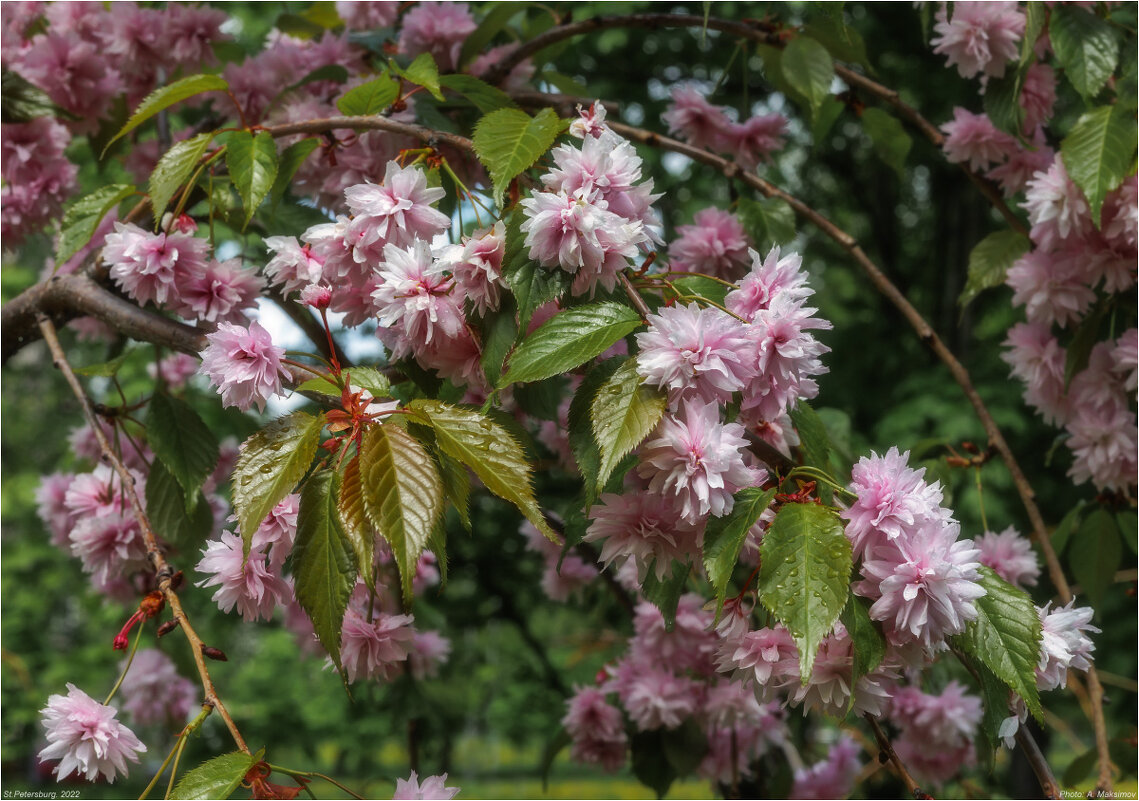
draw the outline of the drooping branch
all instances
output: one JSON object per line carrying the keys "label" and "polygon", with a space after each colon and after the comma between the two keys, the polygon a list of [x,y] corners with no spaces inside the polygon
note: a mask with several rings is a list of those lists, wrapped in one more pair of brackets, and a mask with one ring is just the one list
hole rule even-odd
{"label": "drooping branch", "polygon": [[[652,30],[675,28],[696,28],[718,31],[757,43],[781,49],[789,42],[770,26],[696,15],[653,13],[592,17],[591,19],[556,26],[513,49],[483,75],[490,84],[500,84],[514,67],[525,59],[544,49],[569,38],[606,29],[629,28]],[[849,86],[874,97],[894,109],[899,116],[915,128],[939,150],[944,142],[944,135],[916,109],[904,102],[898,92],[875,81],[846,66],[835,63],[834,73]],[[961,167],[970,180],[1002,216],[1014,231],[1027,235],[1027,230],[1020,219],[1009,207],[993,182],[969,169],[968,164],[960,163]],[[526,94],[519,102],[534,102],[532,95]]]}
{"label": "drooping branch", "polygon": [[173,616],[190,645],[203,690],[205,702],[217,711],[225,723],[237,747],[246,754],[251,752],[228,711],[219,697],[205,661],[204,644],[192,626],[182,607],[174,582],[175,570],[166,560],[135,488],[132,475],[116,454],[97,420],[90,401],[69,363],[58,338],[55,325],[47,315],[41,313],[37,322],[52,354],[54,366],[61,371],[80,404],[86,419],[99,444],[103,457],[111,466],[119,478],[123,492],[141,529],[148,558],[155,571],[159,589],[170,608]]}

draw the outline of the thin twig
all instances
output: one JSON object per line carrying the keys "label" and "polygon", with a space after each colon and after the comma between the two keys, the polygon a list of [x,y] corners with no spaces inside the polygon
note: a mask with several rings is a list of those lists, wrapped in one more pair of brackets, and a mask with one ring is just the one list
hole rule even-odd
{"label": "thin twig", "polygon": [[134,486],[134,480],[130,472],[116,455],[99,424],[89,400],[66,358],[53,323],[46,315],[39,315],[39,326],[52,354],[54,366],[61,371],[80,404],[87,422],[99,443],[103,456],[119,476],[123,490],[142,531],[148,558],[155,571],[159,588],[190,645],[204,692],[205,702],[215,708],[225,723],[237,747],[243,752],[251,753],[228,711],[218,696],[202,652],[203,643],[186,616],[172,582],[175,571],[165,558]]}
{"label": "thin twig", "polygon": [[910,774],[896,753],[877,720],[873,715],[868,713],[863,716],[870,724],[880,751],[886,754],[895,771],[906,786],[912,797],[916,799],[929,799],[933,797],[922,790]]}
{"label": "thin twig", "polygon": [[1015,734],[1016,741],[1030,765],[1040,784],[1045,797],[1052,799],[1060,799],[1060,788],[1044,756],[1036,742],[1029,734],[1026,725],[1021,725]]}
{"label": "thin twig", "polygon": [[626,294],[636,310],[640,315],[643,321],[647,323],[651,312],[643,298],[629,280],[628,276],[623,272],[619,272],[618,278]]}

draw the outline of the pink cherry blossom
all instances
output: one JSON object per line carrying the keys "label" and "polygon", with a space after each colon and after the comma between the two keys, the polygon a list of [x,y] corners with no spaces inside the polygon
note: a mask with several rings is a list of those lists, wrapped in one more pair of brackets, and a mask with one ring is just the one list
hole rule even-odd
{"label": "pink cherry blossom", "polygon": [[17,245],[26,236],[61,214],[63,202],[75,189],[78,168],[66,158],[65,151],[72,137],[64,126],[49,117],[40,117],[24,123],[0,125],[0,174],[3,178],[3,185],[0,189],[0,232],[11,247]]}
{"label": "pink cherry blossom", "polygon": [[681,271],[697,272],[728,280],[734,280],[748,269],[750,262],[749,254],[750,240],[736,216],[726,211],[712,207],[696,212],[693,225],[681,226],[677,228],[677,238],[669,245],[670,269]]}
{"label": "pink cherry blossom", "polygon": [[1042,128],[1037,128],[1033,135],[1030,145],[1021,147],[1019,143],[1011,150],[1005,163],[986,172],[986,177],[999,183],[1005,197],[1010,197],[1024,190],[1035,174],[1039,172],[1046,172],[1054,161],[1055,154],[1052,148],[1047,145]]}
{"label": "pink cherry blossom", "polygon": [[681,418],[666,414],[656,430],[657,437],[642,445],[642,462],[638,469],[639,475],[650,480],[650,491],[674,500],[680,515],[687,522],[695,524],[710,514],[717,517],[728,514],[734,506],[734,494],[744,487],[753,485],[760,476],[744,464],[740,450],[747,446],[742,425],[735,423],[720,423],[718,405],[686,400]]}
{"label": "pink cherry blossom", "polygon": [[580,139],[592,136],[600,136],[603,131],[608,129],[605,122],[607,113],[606,108],[600,103],[592,103],[588,109],[578,105],[578,116],[571,122],[568,133],[573,136]]}
{"label": "pink cherry blossom", "polygon": [[407,661],[414,646],[413,616],[407,615],[394,615],[376,611],[371,622],[366,619],[365,612],[350,605],[344,617],[341,636],[341,660],[348,683],[353,683],[359,679],[377,678],[384,681],[390,681],[404,669],[402,663]]}
{"label": "pink cherry blossom", "polygon": [[970,170],[983,171],[995,164],[1002,162],[1017,146],[1017,140],[1012,136],[996,129],[986,114],[973,114],[962,107],[955,107],[953,120],[942,125],[941,130],[946,134],[943,146],[947,160],[952,163],[967,162]]}
{"label": "pink cherry blossom", "polygon": [[825,760],[795,771],[790,797],[798,799],[835,799],[849,797],[861,766],[858,758],[861,752],[857,745],[847,736],[843,735],[830,749]]}
{"label": "pink cherry blossom", "polygon": [[191,377],[197,373],[200,362],[195,357],[182,353],[175,353],[161,358],[156,364],[152,363],[147,366],[148,374],[155,378],[160,378],[170,388],[176,390],[181,389]]}
{"label": "pink cherry blossom", "polygon": [[1079,238],[1091,228],[1090,211],[1082,192],[1068,176],[1062,158],[1057,154],[1047,170],[1037,174],[1027,183],[1026,200],[1021,206],[1027,211],[1031,225],[1030,236],[1039,247],[1049,248],[1069,238]]}
{"label": "pink cherry blossom", "polygon": [[134,225],[115,222],[115,232],[106,236],[103,257],[110,265],[110,274],[129,295],[140,303],[152,302],[159,305],[177,297],[177,289],[188,277],[205,273],[209,244],[207,240],[178,232],[153,234]]}
{"label": "pink cherry blossom", "polygon": [[731,311],[751,323],[763,311],[769,310],[778,298],[795,304],[814,294],[814,290],[807,285],[807,273],[802,270],[802,257],[794,251],[783,256],[779,247],[775,245],[764,258],[753,249],[747,250],[751,261],[750,271],[739,283],[739,288],[728,293],[725,299],[725,306]]}
{"label": "pink cherry blossom", "polygon": [[279,286],[286,295],[299,290],[309,284],[319,283],[322,279],[323,267],[323,259],[314,252],[311,245],[301,246],[295,237],[275,236],[265,238],[264,243],[273,256],[265,266],[264,271],[271,285]]}
{"label": "pink cherry blossom", "polygon": [[700,528],[677,518],[671,503],[660,496],[642,493],[619,495],[607,493],[601,496],[598,504],[591,509],[591,524],[584,538],[588,542],[602,541],[601,562],[606,566],[619,559],[630,558],[636,561],[639,575],[646,576],[652,567],[659,580],[671,572],[673,560],[686,564],[700,558],[699,545],[702,532]]}
{"label": "pink cherry blossom", "polygon": [[727,152],[746,170],[753,170],[759,163],[771,161],[771,153],[782,149],[785,143],[784,137],[788,126],[788,120],[784,115],[777,113],[770,113],[750,117],[741,123],[732,123],[727,130]]}
{"label": "pink cherry blossom", "polygon": [[1008,350],[1000,357],[1010,365],[1012,374],[1025,383],[1024,401],[1039,411],[1046,422],[1053,424],[1063,423],[1068,414],[1068,403],[1065,390],[1065,379],[1066,351],[1061,347],[1048,326],[1041,323],[1019,323],[1009,330],[1007,339],[1002,343]]}
{"label": "pink cherry blossom", "polygon": [[459,58],[463,42],[477,27],[466,3],[425,2],[416,5],[403,17],[399,40],[399,52],[411,56],[426,52],[432,55],[441,72],[453,72],[459,67]]}
{"label": "pink cherry blossom", "polygon": [[633,662],[661,664],[676,672],[690,672],[702,675],[710,675],[715,671],[713,662],[718,639],[712,630],[713,614],[704,609],[705,599],[694,593],[687,593],[679,599],[671,631],[666,625],[660,609],[654,604],[643,602],[636,606],[634,618],[635,635],[630,644],[629,653]]}
{"label": "pink cherry blossom", "polygon": [[574,760],[588,764],[598,764],[607,771],[614,772],[624,765],[626,757],[627,737],[620,711],[608,702],[604,693],[600,689],[577,687],[572,697],[566,701],[567,711],[562,720],[562,724],[572,739],[571,755]]}
{"label": "pink cherry blossom", "polygon": [[1033,131],[1050,121],[1056,100],[1056,92],[1057,80],[1053,69],[1049,64],[1037,62],[1031,65],[1026,71],[1018,98],[1020,104],[1025,111],[1024,128],[1026,132]]}
{"label": "pink cherry blossom", "polygon": [[1066,427],[1070,436],[1067,445],[1075,458],[1068,474],[1077,485],[1090,481],[1101,491],[1114,490],[1124,491],[1135,486],[1139,480],[1139,437],[1137,433],[1136,414],[1120,399],[1113,403],[1097,404],[1078,403],[1072,407]]}
{"label": "pink cherry blossom", "polygon": [[699,705],[699,684],[694,680],[675,674],[652,663],[635,664],[626,660],[624,664],[626,674],[621,680],[618,692],[622,704],[633,723],[642,731],[658,729],[675,729],[687,718],[694,714]]}
{"label": "pink cherry blossom", "polygon": [[29,81],[45,91],[54,103],[80,118],[80,122],[72,123],[72,130],[81,133],[90,133],[97,129],[99,119],[108,113],[112,99],[124,88],[119,72],[111,67],[105,53],[95,45],[80,38],[75,33],[51,31],[35,36],[29,49],[21,55],[17,70]]}
{"label": "pink cherry blossom", "polygon": [[541,582],[542,589],[551,600],[564,602],[572,595],[597,577],[598,571],[596,566],[584,560],[572,551],[562,554],[562,545],[552,542],[528,522],[523,522],[519,531],[526,537],[528,549],[536,552],[542,556],[545,566]]}
{"label": "pink cherry blossom", "polygon": [[505,285],[502,275],[502,265],[505,252],[505,224],[498,220],[491,228],[477,231],[462,244],[448,246],[440,252],[439,257],[443,269],[450,272],[461,295],[471,302],[476,312],[481,316],[498,308],[500,291]]}
{"label": "pink cherry blossom", "polygon": [[392,352],[395,358],[401,358],[409,353],[417,353],[430,344],[435,336],[450,338],[458,337],[465,326],[461,295],[455,291],[454,282],[446,272],[444,263],[434,260],[428,243],[417,239],[411,247],[405,249],[388,244],[384,249],[384,260],[380,265],[378,286],[372,294],[381,325],[398,341]]}
{"label": "pink cherry blossom", "polygon": [[647,318],[648,330],[635,336],[640,350],[637,360],[637,372],[645,378],[645,383],[668,390],[670,407],[675,411],[684,399],[695,398],[707,403],[726,403],[734,393],[742,389],[754,374],[747,325],[715,308],[703,308],[693,303],[688,306],[665,307]]}
{"label": "pink cherry blossom", "polygon": [[1129,250],[1133,254],[1139,241],[1139,178],[1135,175],[1129,175],[1120,186],[1105,197],[1102,220],[1103,224],[1102,231],[1113,247],[1123,250]]}
{"label": "pink cherry blossom", "polygon": [[408,779],[397,779],[396,788],[392,799],[428,799],[436,801],[448,801],[458,795],[460,787],[445,787],[448,774],[429,776],[419,781],[416,771],[412,771]]}
{"label": "pink cherry blossom", "polygon": [[1042,640],[1039,660],[1036,670],[1037,685],[1042,690],[1049,690],[1066,686],[1067,669],[1088,670],[1092,663],[1091,653],[1096,649],[1087,632],[1099,634],[1101,630],[1090,624],[1094,611],[1091,607],[1074,608],[1075,598],[1067,604],[1050,611],[1051,603],[1037,609],[1042,625]]}
{"label": "pink cherry blossom", "polygon": [[380,28],[390,27],[395,23],[399,12],[399,3],[392,0],[388,1],[380,0],[337,0],[336,7],[338,15],[348,30],[353,31],[369,31]]}
{"label": "pink cherry blossom", "polygon": [[222,322],[215,333],[207,334],[209,344],[202,354],[201,374],[208,376],[212,384],[220,390],[224,405],[247,410],[255,403],[262,412],[268,396],[282,392],[281,377],[287,375],[281,365],[284,349],[273,345],[269,334],[258,322],[252,321],[248,328]]}
{"label": "pink cherry blossom", "polygon": [[722,672],[731,671],[736,678],[753,687],[758,697],[765,702],[775,700],[781,691],[798,683],[800,674],[798,650],[787,628],[777,624],[774,628],[765,628],[748,632],[729,646],[721,650],[716,667]]}
{"label": "pink cherry blossom", "polygon": [[[493,47],[479,54],[466,66],[466,71],[477,77],[483,78],[495,66],[518,48],[518,44],[508,43]],[[525,91],[535,72],[535,66],[531,58],[524,58],[514,66],[500,83],[500,87],[505,91]]]}
{"label": "pink cherry blossom", "polygon": [[146,545],[136,519],[131,514],[106,513],[99,516],[78,518],[69,533],[72,553],[81,560],[85,572],[91,573],[94,581],[104,583],[146,567]]}
{"label": "pink cherry blossom", "polygon": [[163,725],[175,727],[180,726],[185,722],[198,697],[198,690],[195,684],[179,675],[173,661],[160,650],[153,648],[143,648],[136,652],[122,684],[122,709],[139,726]]}
{"label": "pink cherry blossom", "polygon": [[1139,370],[1139,329],[1131,328],[1125,332],[1116,340],[1114,348],[1111,353],[1111,361],[1114,366],[1113,370],[1122,377],[1125,389],[1134,392],[1139,386],[1137,379],[1137,370]]}
{"label": "pink cherry blossom", "polygon": [[291,493],[278,503],[265,518],[254,533],[251,544],[253,548],[259,548],[268,553],[268,565],[277,573],[292,550],[296,534],[300,502],[299,494]]}
{"label": "pink cherry blossom", "polygon": [[387,244],[405,248],[419,238],[427,242],[450,226],[450,219],[430,205],[446,196],[442,187],[428,188],[424,171],[412,166],[402,168],[393,160],[387,164],[383,185],[361,184],[348,187],[344,193],[349,208],[354,216],[348,224],[344,235],[357,263],[376,265]]}
{"label": "pink cherry blossom", "polygon": [[248,321],[245,312],[255,308],[259,297],[264,288],[264,281],[253,272],[242,268],[240,259],[236,258],[220,262],[211,260],[201,271],[188,276],[178,284],[178,301],[174,306],[175,312],[189,318],[196,317],[199,321],[241,323]]}
{"label": "pink cherry blossom", "polygon": [[1024,14],[1014,2],[972,2],[954,4],[952,18],[948,20],[945,3],[937,12],[934,30],[938,35],[933,38],[934,52],[946,55],[948,67],[956,65],[960,76],[970,78],[980,73],[997,78],[1004,76],[1006,64],[1019,56],[1018,42],[1023,36],[1026,22]]}
{"label": "pink cherry blossom", "polygon": [[724,107],[711,105],[699,89],[691,85],[678,85],[671,90],[672,104],[662,116],[668,126],[669,132],[680,136],[695,147],[707,148],[716,151],[731,151],[732,145],[731,120],[727,117]]}
{"label": "pink cherry blossom", "polygon": [[148,750],[129,729],[117,720],[117,710],[96,701],[69,682],[67,696],[54,694],[49,697],[47,706],[40,711],[48,745],[38,755],[41,761],[61,760],[52,772],[61,781],[74,773],[90,782],[101,777],[112,784],[120,773],[125,776],[128,772],[126,761],[139,762],[139,755]]}
{"label": "pink cherry blossom", "polygon": [[50,532],[52,544],[63,547],[68,544],[72,514],[65,503],[66,493],[75,476],[71,474],[56,472],[42,477],[35,494],[38,516]]}
{"label": "pink cherry blossom", "polygon": [[408,662],[412,676],[418,680],[434,677],[438,674],[440,666],[448,660],[452,648],[450,640],[433,630],[426,631],[413,631],[411,647],[408,656]]}
{"label": "pink cherry blossom", "polygon": [[1077,247],[1067,251],[1032,250],[1025,254],[1010,267],[1006,276],[1006,282],[1014,291],[1012,302],[1016,306],[1024,306],[1028,321],[1050,325],[1054,323],[1062,327],[1080,320],[1095,300],[1095,293],[1088,284],[1087,268],[1089,263],[1082,249]]}
{"label": "pink cherry blossom", "polygon": [[1040,573],[1040,568],[1030,540],[1022,535],[1011,526],[999,533],[985,531],[975,542],[980,552],[979,559],[980,563],[989,566],[1002,578],[1010,583],[1023,588],[1035,586]]}
{"label": "pink cherry blossom", "polygon": [[270,565],[264,548],[251,548],[247,559],[243,555],[243,543],[241,538],[224,530],[219,539],[208,543],[195,569],[209,577],[195,584],[200,587],[218,587],[212,599],[222,611],[228,613],[235,607],[245,620],[271,619],[275,606],[286,603],[292,592],[290,584]]}

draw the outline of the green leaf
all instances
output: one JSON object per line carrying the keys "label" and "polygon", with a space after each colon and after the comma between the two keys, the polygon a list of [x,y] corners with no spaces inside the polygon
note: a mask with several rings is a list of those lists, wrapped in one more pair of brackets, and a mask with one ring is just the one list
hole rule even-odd
{"label": "green leaf", "polygon": [[571,745],[573,741],[566,728],[558,723],[553,734],[548,740],[543,750],[543,754],[540,766],[540,772],[543,794],[548,793],[548,784],[550,772],[554,762],[560,752]]}
{"label": "green leaf", "polygon": [[531,469],[519,444],[509,432],[499,424],[475,410],[454,406],[439,401],[419,399],[412,402],[410,407],[426,414],[435,430],[438,444],[442,452],[471,468],[491,493],[515,505],[529,521],[554,543],[561,541],[547,523],[534,495],[531,483]]}
{"label": "green leaf", "polygon": [[780,62],[783,79],[807,100],[812,116],[830,94],[830,88],[834,75],[834,67],[832,58],[826,47],[817,41],[806,36],[798,36],[786,45]]}
{"label": "green leaf", "polygon": [[642,592],[645,598],[658,607],[664,620],[666,631],[672,631],[675,624],[676,614],[679,600],[684,591],[691,568],[690,564],[672,560],[668,573],[663,579],[657,577],[655,558],[647,569],[642,585]]}
{"label": "green leaf", "polygon": [[[792,421],[800,437],[799,449],[802,455],[803,464],[817,468],[825,473],[829,473],[831,443],[826,429],[818,415],[806,402],[799,402],[790,415]],[[825,504],[830,504],[833,493],[832,488],[820,482],[817,487],[818,494]]]}
{"label": "green leaf", "polygon": [[197,551],[211,532],[214,521],[212,509],[201,492],[196,492],[196,502],[187,505],[184,491],[176,479],[159,460],[155,460],[148,475],[145,488],[146,512],[155,532],[162,538],[188,550]]}
{"label": "green leaf", "polygon": [[47,94],[17,73],[5,69],[0,76],[0,122],[7,124],[24,123],[39,117],[54,117],[72,120],[81,119],[53,103]]}
{"label": "green leaf", "polygon": [[257,209],[273,187],[278,168],[277,150],[272,136],[265,130],[254,136],[249,131],[238,131],[229,135],[226,150],[226,162],[231,178],[241,197],[245,212],[245,225],[249,223]]}
{"label": "green leaf", "polygon": [[1010,690],[989,668],[970,657],[964,657],[977,673],[979,680],[979,687],[983,704],[983,716],[981,724],[981,732],[987,746],[986,759],[991,762],[994,752],[1001,746],[1000,728],[1003,722],[1010,714]]}
{"label": "green leaf", "polygon": [[611,301],[570,308],[555,315],[522,341],[511,357],[506,375],[499,380],[499,388],[518,382],[530,382],[565,373],[596,357],[642,324],[639,314],[630,307]]}
{"label": "green leaf", "polygon": [[346,370],[350,384],[354,387],[366,390],[375,400],[391,396],[391,386],[390,381],[384,373],[374,367],[356,366]]}
{"label": "green leaf", "polygon": [[901,180],[906,178],[905,166],[906,158],[912,146],[912,140],[899,120],[881,109],[871,107],[864,110],[862,117],[863,128],[871,140],[876,155],[888,166],[895,170]]}
{"label": "green leaf", "polygon": [[324,395],[339,400],[342,395],[342,389],[325,377],[315,377],[307,380],[294,389],[298,392],[309,392]]}
{"label": "green leaf", "polygon": [[703,562],[708,578],[716,593],[716,616],[718,620],[726,595],[727,586],[738,560],[739,553],[751,529],[768,506],[776,493],[776,489],[764,490],[752,487],[743,489],[734,496],[732,511],[726,516],[709,518],[705,529],[703,545]]}
{"label": "green leaf", "polygon": [[361,577],[370,588],[374,588],[374,577],[373,573],[375,534],[373,527],[367,516],[363,489],[360,472],[360,459],[358,454],[350,460],[345,467],[341,479],[336,505],[341,527],[352,548]]}
{"label": "green leaf", "polygon": [[[729,288],[722,283],[703,276],[695,275],[684,275],[670,281],[672,285],[682,295],[688,298],[697,297],[712,301],[722,306]],[[688,299],[680,301],[687,304]]]}
{"label": "green leaf", "polygon": [[492,3],[486,7],[486,15],[475,30],[464,40],[458,62],[458,67],[464,67],[488,46],[498,33],[502,31],[513,17],[525,9],[522,5],[511,2]]}
{"label": "green leaf", "polygon": [[662,737],[663,750],[666,758],[678,776],[686,776],[693,773],[708,754],[708,742],[703,728],[693,717],[689,717],[677,728],[664,730]]}
{"label": "green leaf", "polygon": [[742,224],[761,252],[765,252],[775,245],[785,245],[796,236],[794,211],[786,202],[777,198],[757,200],[742,198],[739,201],[739,210],[738,215]]}
{"label": "green leaf", "polygon": [[979,583],[986,591],[986,595],[973,601],[978,617],[967,624],[964,634],[953,638],[966,653],[973,655],[1013,691],[1023,698],[1030,712],[1039,720],[1043,718],[1035,676],[1041,641],[1041,624],[1031,598],[1023,591],[1006,582],[987,566],[981,566]]}
{"label": "green leaf", "polygon": [[1061,780],[1064,787],[1075,787],[1089,778],[1098,761],[1098,752],[1095,748],[1091,748],[1075,758],[1064,771]]}
{"label": "green leaf", "polygon": [[531,166],[548,151],[563,128],[563,122],[551,108],[543,109],[533,118],[519,109],[503,108],[486,115],[479,120],[474,129],[472,140],[476,154],[489,173],[492,180],[494,201],[501,209],[506,188],[513,179]]}
{"label": "green leaf", "polygon": [[390,105],[399,95],[400,83],[385,71],[380,77],[356,87],[350,90],[337,100],[336,104],[341,113],[347,116],[370,116],[378,114]]}
{"label": "green leaf", "polygon": [[521,212],[513,212],[509,216],[506,232],[506,242],[502,275],[515,298],[518,308],[518,331],[525,332],[536,308],[563,295],[570,288],[572,277],[561,269],[547,269],[529,257],[520,228],[522,217]]}
{"label": "green leaf", "polygon": [[457,511],[461,523],[469,533],[472,529],[469,506],[469,498],[471,490],[471,483],[469,474],[466,468],[457,460],[443,452],[437,452],[445,496]]}
{"label": "green leaf", "polygon": [[236,751],[213,758],[184,774],[175,787],[171,799],[226,799],[236,790],[256,760],[255,756],[241,751]]}
{"label": "green leaf", "polygon": [[[886,644],[884,636],[874,624],[869,615],[870,601],[851,593],[843,610],[840,618],[852,641],[852,672],[851,681],[852,687],[862,677],[874,671],[881,663],[885,655]],[[850,701],[853,703],[853,692]]]}
{"label": "green leaf", "polygon": [[1085,500],[1079,502],[1070,510],[1064,516],[1051,535],[1051,540],[1054,549],[1058,556],[1063,553],[1072,532],[1079,523],[1082,510],[1086,504]]}
{"label": "green leaf", "polygon": [[1100,228],[1102,206],[1106,194],[1119,186],[1130,171],[1137,145],[1136,114],[1120,105],[1108,105],[1084,113],[1061,143],[1061,155],[1068,174],[1087,197],[1096,227]]}
{"label": "green leaf", "polygon": [[624,361],[623,357],[609,359],[596,365],[587,372],[571,401],[568,416],[568,440],[583,479],[587,506],[592,504],[600,494],[601,486],[597,480],[600,470],[600,451],[592,432],[591,409],[597,392],[609,379]]}
{"label": "green leaf", "polygon": [[484,114],[492,112],[502,108],[517,108],[516,104],[511,97],[504,92],[471,75],[459,74],[452,74],[440,77],[439,82],[442,87],[454,91],[467,99],[479,109]]}
{"label": "green leaf", "polygon": [[833,56],[842,61],[856,63],[870,69],[864,40],[858,31],[844,24],[842,17],[841,4],[835,4],[838,8],[838,13],[833,16],[829,14],[816,15],[804,30],[807,35],[824,45]]}
{"label": "green leaf", "polygon": [[1137,532],[1139,532],[1139,517],[1134,510],[1126,510],[1116,513],[1116,521],[1122,537],[1130,549],[1134,553],[1139,553],[1139,542],[1137,542]]}
{"label": "green leaf", "polygon": [[1042,0],[1028,0],[1025,6],[1026,25],[1024,35],[1021,40],[1019,60],[1019,65],[1024,66],[1030,64],[1035,55],[1035,45],[1045,25],[1048,11],[1045,4]]}
{"label": "green leaf", "polygon": [[[176,479],[186,494],[188,502],[196,502],[199,489],[216,465],[219,457],[219,447],[215,436],[190,405],[181,400],[162,393],[157,393],[151,398],[147,422],[147,439],[154,453]],[[193,511],[189,504],[186,511]]]}
{"label": "green leaf", "polygon": [[520,410],[537,419],[558,423],[560,419],[560,409],[568,382],[564,376],[554,376],[538,382],[515,385],[512,389],[512,395]]}
{"label": "green leaf", "polygon": [[301,491],[295,544],[291,556],[296,598],[309,617],[319,640],[343,674],[340,658],[341,631],[347,604],[359,572],[351,542],[341,527],[337,506],[339,494],[339,477],[334,471],[322,470],[310,477]]}
{"label": "green leaf", "polygon": [[819,644],[834,627],[847,600],[852,563],[850,543],[843,531],[843,526],[833,511],[819,505],[793,503],[784,505],[779,511],[765,535],[761,547],[761,567],[758,586],[760,600],[789,630],[799,649],[801,676],[804,683],[809,678]]}
{"label": "green leaf", "polygon": [[73,370],[76,374],[87,376],[111,377],[117,374],[127,359],[138,350],[134,348],[127,348],[115,358],[105,362],[79,367],[74,367]]}
{"label": "green leaf", "polygon": [[291,492],[307,471],[317,450],[324,421],[322,416],[314,417],[303,412],[296,412],[270,423],[247,439],[241,446],[233,477],[233,502],[247,555],[253,534],[270,511],[287,495]]}
{"label": "green leaf", "polygon": [[657,424],[666,409],[666,396],[658,389],[645,385],[643,377],[638,373],[636,359],[630,359],[624,363],[598,391],[591,405],[592,428],[601,453],[601,463],[597,483],[604,485],[621,459],[641,443]]}
{"label": "green leaf", "polygon": [[846,104],[832,96],[825,99],[814,115],[811,125],[812,146],[817,149],[824,144],[824,139],[846,108]]}
{"label": "green leaf", "polygon": [[310,137],[294,143],[284,150],[279,156],[277,173],[270,191],[271,202],[274,207],[278,204],[285,194],[296,172],[313,151],[319,146],[320,140],[315,137]]}
{"label": "green leaf", "polygon": [[135,193],[135,186],[126,184],[113,184],[101,188],[79,199],[68,207],[63,217],[60,236],[55,255],[55,263],[60,266],[88,244],[104,217],[123,200]]}
{"label": "green leaf", "polygon": [[966,285],[957,302],[963,307],[967,305],[983,291],[1003,285],[1008,269],[1029,249],[1030,243],[1026,236],[1008,229],[992,232],[975,246],[970,253]]}
{"label": "green leaf", "polygon": [[1021,135],[1024,119],[1024,110],[1019,101],[1020,94],[1025,74],[1025,69],[1008,70],[1003,77],[990,79],[987,85],[983,102],[984,110],[996,128],[1016,136]]}
{"label": "green leaf", "polygon": [[1076,579],[1099,616],[1107,590],[1113,585],[1115,573],[1119,570],[1122,558],[1122,543],[1115,516],[1103,507],[1098,507],[1083,519],[1079,529],[1078,538],[1079,545],[1069,552],[1068,560]]}
{"label": "green leaf", "polygon": [[656,792],[659,798],[663,798],[677,777],[676,772],[669,760],[663,744],[664,730],[658,729],[635,733],[630,741],[631,765],[633,774],[640,782]]}
{"label": "green leaf", "polygon": [[416,572],[416,565],[443,510],[443,486],[434,461],[421,443],[405,430],[394,424],[382,424],[372,427],[364,437],[360,455],[360,471],[366,515],[391,548],[400,573],[405,604],[410,603],[412,596],[412,580]]}
{"label": "green leaf", "polygon": [[161,157],[150,177],[148,188],[155,219],[160,221],[171,199],[177,191],[191,176],[212,141],[213,132],[206,132],[175,144]]}
{"label": "green leaf", "polygon": [[440,101],[445,100],[440,88],[440,76],[438,67],[433,56],[428,51],[419,54],[406,69],[401,69],[394,61],[390,63],[394,71],[409,82],[427,89],[430,94]]}
{"label": "green leaf", "polygon": [[508,354],[513,346],[518,334],[518,328],[515,318],[514,302],[510,302],[485,321],[485,327],[483,332],[481,364],[489,385],[495,386],[502,374],[502,369]]}
{"label": "green leaf", "polygon": [[1110,24],[1086,9],[1077,6],[1060,4],[1052,9],[1049,26],[1050,41],[1058,63],[1062,66],[1070,82],[1085,99],[1089,100],[1098,94],[1115,70],[1119,57],[1119,43]]}
{"label": "green leaf", "polygon": [[181,101],[198,94],[211,91],[224,91],[228,89],[228,82],[218,75],[198,74],[186,77],[164,87],[158,88],[145,98],[123,127],[108,143],[103,151],[104,155],[109,146],[158,113]]}

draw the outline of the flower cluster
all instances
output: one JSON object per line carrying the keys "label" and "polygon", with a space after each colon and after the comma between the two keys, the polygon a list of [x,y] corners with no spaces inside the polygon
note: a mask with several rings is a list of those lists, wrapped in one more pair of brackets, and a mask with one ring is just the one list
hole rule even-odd
{"label": "flower cluster", "polygon": [[782,149],[788,121],[782,114],[774,113],[753,116],[742,122],[733,122],[729,116],[729,109],[709,103],[704,93],[694,85],[679,85],[672,90],[672,104],[662,117],[670,131],[682,137],[692,145],[727,154],[746,169],[752,170],[762,161],[769,161],[772,153]]}
{"label": "flower cluster", "polygon": [[52,694],[41,713],[48,746],[39,752],[40,761],[60,760],[52,772],[60,781],[74,773],[90,781],[101,777],[112,784],[120,773],[126,775],[128,771],[126,761],[139,762],[139,754],[148,751],[133,732],[116,719],[117,710],[96,701],[69,682],[67,695]]}

